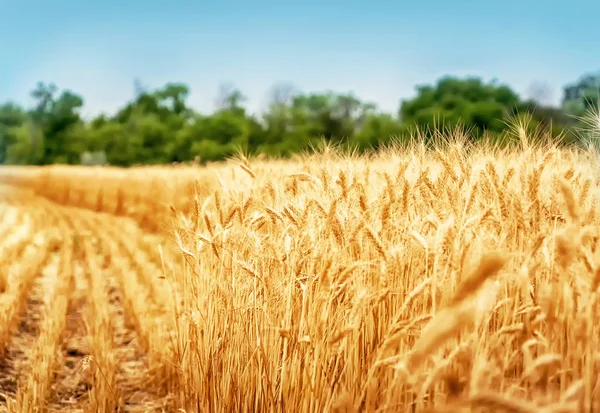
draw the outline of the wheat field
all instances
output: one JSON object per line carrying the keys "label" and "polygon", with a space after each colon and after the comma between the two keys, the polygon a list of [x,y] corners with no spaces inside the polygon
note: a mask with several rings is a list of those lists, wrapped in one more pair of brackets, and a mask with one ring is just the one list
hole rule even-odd
{"label": "wheat field", "polygon": [[600,412],[600,320],[598,294],[600,279],[600,183],[595,152],[523,143],[503,151],[452,140],[435,151],[418,144],[362,156],[344,155],[332,150],[279,162],[241,157],[207,167],[82,168],[61,166],[1,168],[0,227],[0,410],[11,412],[475,412]]}

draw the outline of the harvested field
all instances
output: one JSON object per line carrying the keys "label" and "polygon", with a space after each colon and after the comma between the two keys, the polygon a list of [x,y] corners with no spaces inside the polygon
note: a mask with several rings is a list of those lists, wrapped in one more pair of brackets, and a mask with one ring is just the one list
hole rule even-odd
{"label": "harvested field", "polygon": [[[43,407],[49,412],[106,412],[110,411],[153,412],[168,411],[168,398],[162,378],[155,368],[170,359],[165,336],[158,337],[156,330],[136,330],[133,326],[140,317],[148,323],[158,323],[167,317],[166,306],[154,305],[156,298],[150,291],[149,284],[161,282],[156,272],[140,272],[151,264],[150,251],[143,244],[144,233],[131,223],[115,217],[78,208],[60,206],[25,191],[2,187],[3,198],[0,204],[0,215],[6,228],[2,235],[2,280],[5,286],[0,297],[0,349],[0,402],[4,410],[16,412],[34,412]],[[138,261],[113,253],[120,248],[119,238],[108,235],[116,229],[122,237],[138,240],[132,245]],[[146,293],[144,306],[132,307],[129,303],[142,299],[142,292]],[[147,359],[150,354],[162,361],[150,367]],[[145,341],[152,348],[142,349],[140,343]]]}
{"label": "harvested field", "polygon": [[264,411],[323,412],[422,412],[563,412],[600,411],[600,208],[600,184],[595,154],[552,148],[523,147],[505,152],[461,146],[458,142],[435,152],[416,145],[408,150],[390,150],[376,156],[356,158],[329,153],[275,162],[242,159],[206,168],[144,168],[128,170],[68,167],[0,169],[0,218],[0,412],[241,412]]}

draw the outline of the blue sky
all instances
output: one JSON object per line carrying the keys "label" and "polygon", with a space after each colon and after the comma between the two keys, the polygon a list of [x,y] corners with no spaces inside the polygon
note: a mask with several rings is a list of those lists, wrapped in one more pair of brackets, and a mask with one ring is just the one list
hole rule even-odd
{"label": "blue sky", "polygon": [[552,94],[548,99],[556,104],[562,96],[562,86],[587,72],[600,70],[598,19],[600,15],[600,1],[505,0],[501,1],[408,1],[298,0],[212,1],[147,1],[0,0],[0,101],[12,100],[29,105],[29,93],[38,81],[52,82],[81,94],[86,102],[84,114],[91,115],[104,111],[109,113],[134,96],[133,81],[138,77],[146,87],[156,88],[169,81],[185,81],[191,88],[189,103],[200,111],[212,111],[220,83],[233,83],[249,97],[247,105],[252,112],[266,105],[268,89],[277,82],[290,82],[302,91],[324,91],[353,92],[360,98],[377,103],[381,109],[396,112],[402,98],[413,96],[416,84],[431,83],[443,75],[478,75],[487,80],[496,78],[526,97],[534,81],[549,86]]}

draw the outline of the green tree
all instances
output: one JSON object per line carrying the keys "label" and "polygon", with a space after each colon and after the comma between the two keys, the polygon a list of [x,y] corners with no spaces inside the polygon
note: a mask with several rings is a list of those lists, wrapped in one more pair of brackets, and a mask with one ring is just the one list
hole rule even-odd
{"label": "green tree", "polygon": [[[152,91],[136,86],[136,96],[134,100],[126,105],[111,119],[97,119],[93,127],[92,140],[95,150],[104,149],[109,164],[126,165],[141,163],[154,164],[188,160],[191,155],[189,151],[190,145],[186,145],[179,142],[182,130],[193,120],[195,114],[187,105],[186,101],[189,95],[189,88],[184,83],[168,83],[161,88]],[[98,141],[103,141],[104,145],[98,145]]]}
{"label": "green tree", "polygon": [[357,132],[355,136],[351,141],[351,144],[355,145],[361,150],[378,149],[383,145],[387,144],[392,140],[400,141],[405,136],[407,131],[403,125],[396,119],[392,115],[383,113],[372,113],[367,115],[361,127]]}
{"label": "green tree", "polygon": [[7,103],[0,106],[0,163],[11,164],[37,164],[41,163],[42,156],[43,142],[40,129],[35,127],[30,117],[24,109],[13,103]]}
{"label": "green tree", "polygon": [[7,152],[10,146],[15,144],[17,141],[16,130],[27,121],[27,116],[25,111],[16,104],[10,102],[0,106],[0,164],[3,164],[7,162]]}
{"label": "green tree", "polygon": [[[53,84],[38,83],[31,94],[36,103],[28,110],[10,103],[0,106],[0,162],[22,164],[77,163],[107,163],[121,166],[191,161],[197,156],[204,162],[221,160],[241,150],[253,154],[288,156],[325,141],[362,150],[377,149],[391,140],[406,137],[410,126],[428,127],[461,125],[472,130],[475,138],[487,136],[493,141],[516,120],[526,125],[530,133],[541,128],[544,137],[555,137],[577,124],[573,115],[589,108],[600,77],[589,75],[566,87],[563,105],[559,108],[530,99],[524,101],[511,89],[494,81],[486,83],[475,77],[461,79],[449,76],[439,79],[435,84],[417,86],[417,96],[401,103],[398,117],[377,110],[374,104],[362,101],[351,93],[318,92],[301,93],[290,84],[280,83],[272,87],[267,108],[261,116],[249,115],[244,105],[246,96],[232,84],[221,85],[216,103],[218,108],[211,114],[196,113],[187,103],[190,91],[186,84],[170,82],[152,91],[136,81],[134,98],[111,115],[100,115],[86,123],[79,115],[84,100],[72,91],[61,91]],[[548,100],[545,89],[538,87],[534,92]],[[573,134],[566,133],[568,140],[574,141]],[[433,139],[436,134],[425,134]]]}
{"label": "green tree", "polygon": [[423,85],[417,87],[417,96],[412,99],[402,101],[400,111],[400,119],[406,124],[414,124],[420,127],[436,127],[443,123],[446,127],[454,127],[460,124],[472,130],[475,136],[481,136],[484,131],[495,132],[500,132],[506,128],[504,121],[520,107],[521,101],[518,95],[506,85],[499,85],[495,82],[485,83],[479,78],[471,77],[464,79],[449,76],[441,78],[435,85]]}
{"label": "green tree", "polygon": [[83,99],[78,95],[68,90],[64,91],[57,97],[58,89],[54,84],[46,85],[40,81],[30,95],[36,100],[36,104],[31,113],[31,117],[34,127],[40,128],[43,138],[43,155],[41,160],[42,164],[59,163],[78,163],[79,157],[80,142],[75,142],[84,138],[80,134],[83,129],[74,130],[75,126],[80,126],[82,121],[79,112],[83,105]]}
{"label": "green tree", "polygon": [[564,87],[564,95],[562,101],[562,109],[567,113],[576,117],[581,117],[592,110],[598,110],[598,104],[600,100],[600,72],[593,74],[588,74],[583,76],[577,81]]}

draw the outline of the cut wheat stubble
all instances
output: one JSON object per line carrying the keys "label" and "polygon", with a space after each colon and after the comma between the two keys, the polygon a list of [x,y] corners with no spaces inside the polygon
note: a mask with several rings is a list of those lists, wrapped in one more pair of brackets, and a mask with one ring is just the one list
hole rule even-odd
{"label": "cut wheat stubble", "polygon": [[49,298],[46,293],[47,286],[53,282],[56,271],[56,260],[49,259],[51,256],[46,254],[45,245],[36,250],[31,251],[22,258],[28,260],[29,266],[16,265],[21,271],[21,278],[16,280],[6,292],[2,305],[6,306],[3,312],[2,335],[3,339],[2,343],[3,347],[0,359],[0,376],[1,400],[9,405],[16,397],[19,384],[31,371],[31,361],[29,357],[34,346],[39,337],[44,307]]}

